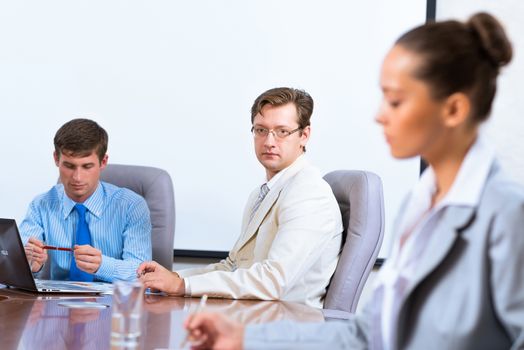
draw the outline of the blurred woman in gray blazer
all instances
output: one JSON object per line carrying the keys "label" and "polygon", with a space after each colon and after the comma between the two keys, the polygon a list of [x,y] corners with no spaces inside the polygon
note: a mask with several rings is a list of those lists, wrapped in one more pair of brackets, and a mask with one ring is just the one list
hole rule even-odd
{"label": "blurred woman in gray blazer", "polygon": [[489,116],[496,89],[496,79],[501,68],[510,62],[512,55],[511,46],[501,25],[490,14],[478,13],[465,22],[446,21],[422,25],[401,36],[387,55],[382,66],[380,82],[383,93],[383,100],[376,119],[381,125],[393,156],[400,159],[421,156],[429,165],[401,208],[395,227],[396,237],[392,253],[378,274],[372,298],[362,313],[343,323],[301,324],[288,322],[244,327],[228,321],[219,315],[200,315],[189,320],[185,326],[200,337],[203,347],[247,348],[416,349],[524,349],[524,189],[506,178],[495,157],[494,152],[479,133],[479,127]]}

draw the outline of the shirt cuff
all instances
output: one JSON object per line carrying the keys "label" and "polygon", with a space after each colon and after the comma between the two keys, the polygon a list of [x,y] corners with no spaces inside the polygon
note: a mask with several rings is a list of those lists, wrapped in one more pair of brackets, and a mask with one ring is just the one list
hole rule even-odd
{"label": "shirt cuff", "polygon": [[102,256],[102,261],[100,267],[94,275],[96,278],[107,282],[112,282],[114,277],[114,273],[115,267],[113,262],[112,259],[107,259],[103,254]]}
{"label": "shirt cuff", "polygon": [[185,292],[184,296],[186,297],[190,297],[191,295],[191,289],[190,285],[189,278],[184,278],[183,281],[184,279],[185,288]]}

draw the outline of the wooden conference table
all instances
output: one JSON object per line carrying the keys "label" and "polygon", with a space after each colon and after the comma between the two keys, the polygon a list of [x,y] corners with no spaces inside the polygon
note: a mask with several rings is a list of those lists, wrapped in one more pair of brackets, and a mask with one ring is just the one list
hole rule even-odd
{"label": "wooden conference table", "polygon": [[[42,295],[6,288],[0,284],[0,350],[21,349],[92,349],[101,350],[110,348],[111,312],[111,295],[93,296]],[[140,340],[143,349],[178,349],[186,334],[182,325],[187,316],[199,303],[199,298],[172,297],[156,295],[144,295],[144,332]],[[209,298],[205,310],[224,314],[243,324],[267,322],[286,319],[302,322],[322,322],[324,319],[320,310],[296,303],[273,301],[213,299]],[[78,301],[94,301],[110,306],[103,309],[75,309],[59,305],[71,300]]]}

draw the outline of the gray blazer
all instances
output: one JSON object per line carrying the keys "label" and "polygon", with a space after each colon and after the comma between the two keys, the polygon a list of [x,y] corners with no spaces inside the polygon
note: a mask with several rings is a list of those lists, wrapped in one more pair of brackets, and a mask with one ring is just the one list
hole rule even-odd
{"label": "gray blazer", "polygon": [[[397,329],[397,349],[524,349],[524,189],[506,178],[495,162],[491,169],[477,208],[448,207],[436,229],[421,266],[414,277],[415,282],[402,301]],[[248,327],[245,339],[245,348],[296,348],[365,349],[370,347],[370,340],[378,325],[373,316],[374,305],[369,303],[362,314],[358,315],[346,322],[318,324],[297,324],[285,323]]]}

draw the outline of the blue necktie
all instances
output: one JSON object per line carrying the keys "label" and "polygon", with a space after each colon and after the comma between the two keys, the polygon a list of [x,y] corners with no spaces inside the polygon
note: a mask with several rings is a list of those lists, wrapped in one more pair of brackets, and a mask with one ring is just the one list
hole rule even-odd
{"label": "blue necktie", "polygon": [[[82,204],[76,204],[74,208],[75,208],[78,214],[78,219],[75,244],[79,245],[83,245],[87,244],[91,245],[91,238],[88,226],[86,220],[86,214],[87,208]],[[72,258],[69,276],[69,279],[73,281],[93,281],[94,277],[90,274],[79,269],[76,265],[76,261],[73,254]]]}

